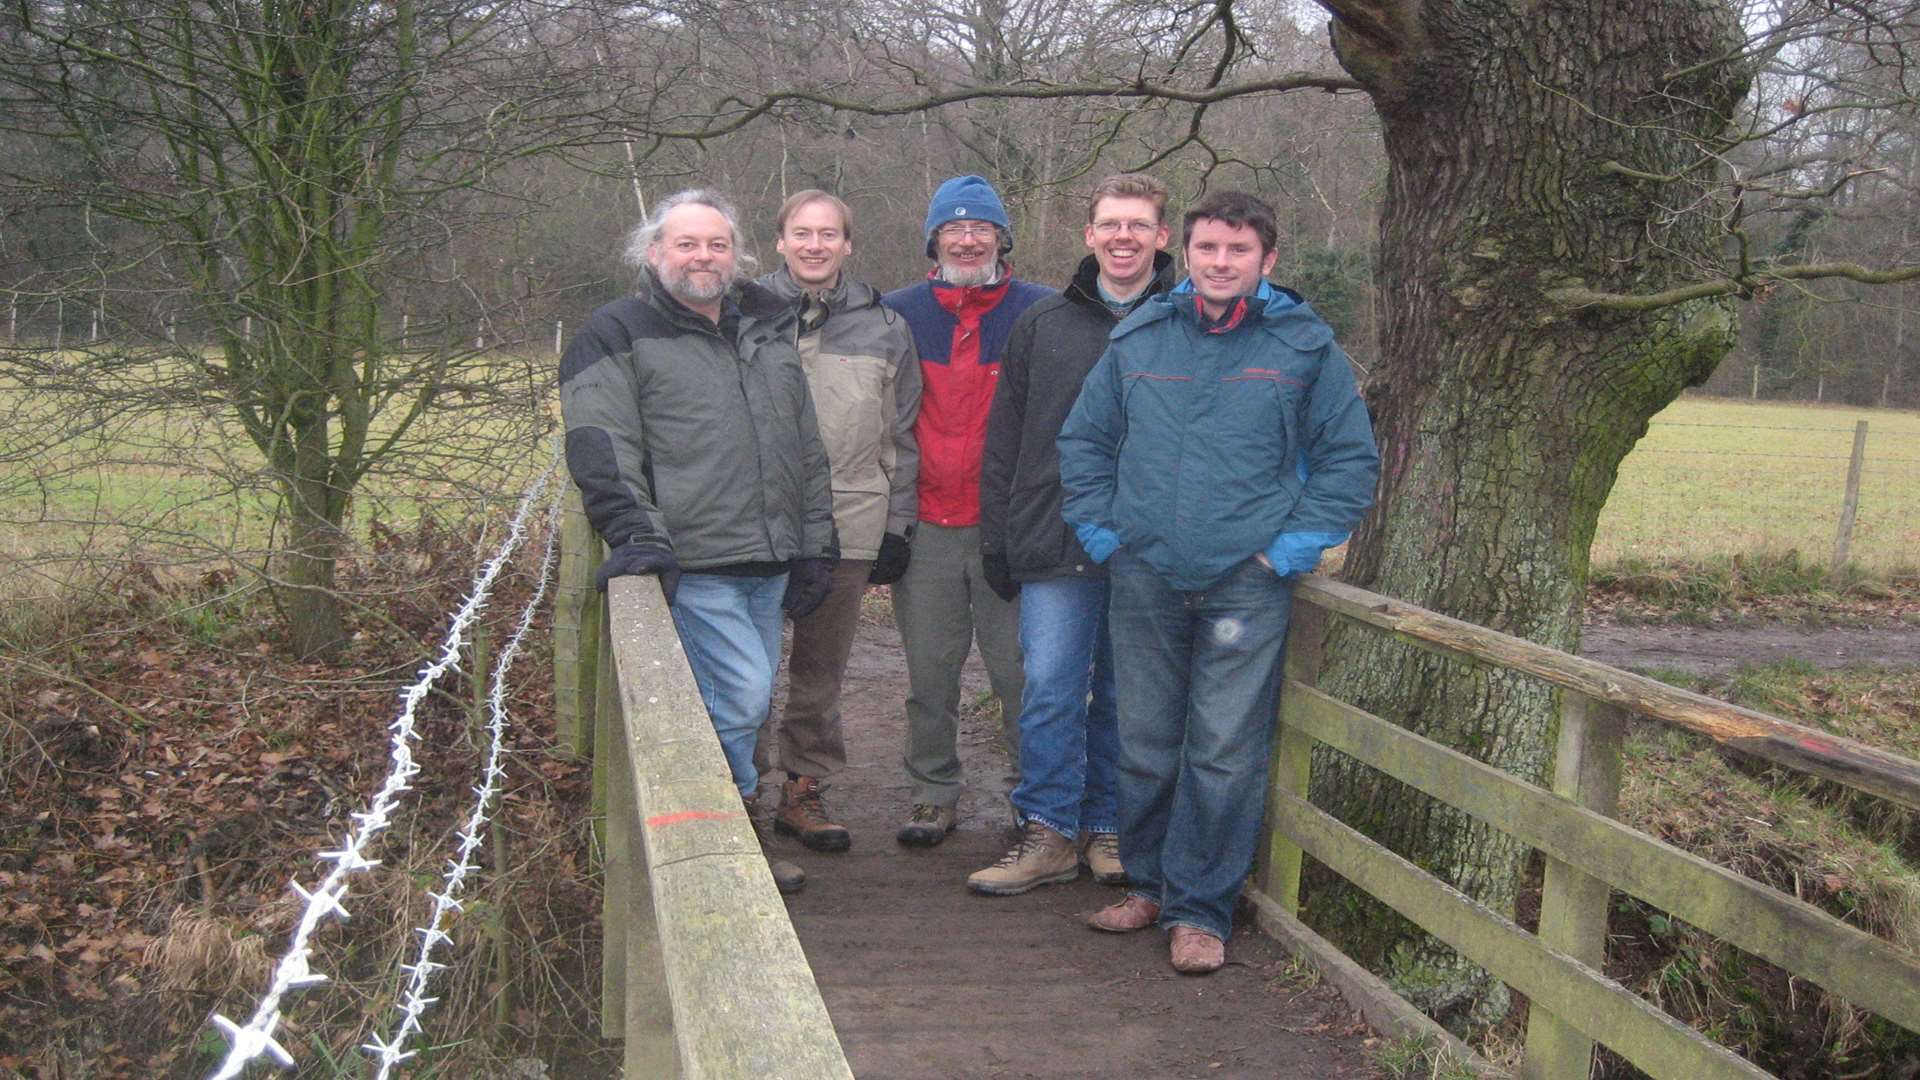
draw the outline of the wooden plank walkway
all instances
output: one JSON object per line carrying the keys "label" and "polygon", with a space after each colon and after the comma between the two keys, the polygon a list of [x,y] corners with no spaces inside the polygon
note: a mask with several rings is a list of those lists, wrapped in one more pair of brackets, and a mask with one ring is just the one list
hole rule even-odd
{"label": "wooden plank walkway", "polygon": [[[853,1069],[862,1080],[985,1078],[1227,1077],[1335,1080],[1384,1077],[1369,1052],[1381,1044],[1330,989],[1301,978],[1284,953],[1250,927],[1237,928],[1225,970],[1206,978],[1181,977],[1170,970],[1163,934],[1104,935],[1085,928],[1083,917],[1119,894],[1088,879],[1011,898],[976,897],[964,888],[966,874],[989,864],[1004,850],[1009,772],[995,733],[984,720],[963,720],[962,751],[969,781],[958,832],[934,850],[905,849],[892,839],[912,793],[903,769],[905,666],[893,628],[863,624],[849,671],[843,710],[851,766],[831,785],[828,804],[854,834],[851,852],[818,854],[783,838],[780,851],[807,869],[810,882],[788,902],[793,920]],[[984,672],[971,668],[963,700],[985,689]]]}

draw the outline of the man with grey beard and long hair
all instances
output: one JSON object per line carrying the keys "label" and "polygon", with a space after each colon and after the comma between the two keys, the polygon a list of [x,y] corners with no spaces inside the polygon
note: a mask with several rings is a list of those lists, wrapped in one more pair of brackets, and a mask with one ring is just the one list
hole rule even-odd
{"label": "man with grey beard and long hair", "polygon": [[914,785],[913,806],[895,838],[907,846],[937,846],[956,826],[962,774],[956,743],[961,669],[971,646],[977,642],[1002,711],[1004,736],[1017,769],[1017,728],[1023,679],[1018,638],[1018,607],[994,593],[983,573],[980,546],[980,481],[987,421],[1000,361],[1015,319],[1032,303],[1051,294],[1044,286],[1014,279],[1004,257],[1014,247],[1009,218],[1000,196],[983,177],[968,174],[942,182],[931,199],[923,231],[927,255],[937,263],[925,281],[885,294],[881,303],[903,315],[913,335],[923,373],[921,406],[914,430],[919,449],[918,518],[906,573],[893,588],[894,611],[908,665],[906,769]]}
{"label": "man with grey beard and long hair", "polygon": [[[593,528],[611,549],[596,579],[602,591],[615,576],[656,576],[746,810],[765,845],[769,822],[758,806],[754,746],[769,709],[781,642],[782,611],[804,617],[825,600],[838,556],[832,513],[829,464],[795,341],[795,310],[786,300],[747,279],[736,212],[722,196],[696,188],[664,198],[629,238],[625,259],[638,270],[635,293],[599,308],[563,354],[560,377],[567,463]],[[806,879],[799,867],[769,855],[769,866],[782,893],[796,891]]]}

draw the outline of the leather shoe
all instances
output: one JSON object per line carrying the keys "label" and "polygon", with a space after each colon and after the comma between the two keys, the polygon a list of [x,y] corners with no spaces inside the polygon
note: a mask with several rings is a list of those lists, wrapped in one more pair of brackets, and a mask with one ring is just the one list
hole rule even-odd
{"label": "leather shoe", "polygon": [[1218,970],[1224,963],[1224,941],[1207,932],[1190,926],[1177,926],[1172,929],[1170,937],[1170,961],[1175,970],[1184,974],[1207,974]]}
{"label": "leather shoe", "polygon": [[1088,919],[1088,925],[1097,930],[1116,933],[1125,933],[1144,929],[1156,923],[1161,911],[1161,905],[1144,897],[1130,894],[1120,901],[1097,912]]}

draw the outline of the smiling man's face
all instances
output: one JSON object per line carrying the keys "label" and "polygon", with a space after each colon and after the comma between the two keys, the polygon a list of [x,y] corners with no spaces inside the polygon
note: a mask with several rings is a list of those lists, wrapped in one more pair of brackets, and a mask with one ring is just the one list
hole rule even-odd
{"label": "smiling man's face", "polygon": [[789,275],[803,288],[815,292],[833,287],[853,249],[845,224],[835,206],[823,200],[816,200],[802,206],[788,217],[775,247],[784,256]]}

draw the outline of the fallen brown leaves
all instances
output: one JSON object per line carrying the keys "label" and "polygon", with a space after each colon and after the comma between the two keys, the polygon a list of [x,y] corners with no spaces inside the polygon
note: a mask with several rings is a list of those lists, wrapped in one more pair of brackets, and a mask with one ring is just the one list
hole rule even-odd
{"label": "fallen brown leaves", "polygon": [[[58,643],[0,643],[0,777],[6,798],[0,833],[0,1072],[42,1077],[201,1074],[221,1049],[207,1042],[203,1026],[209,1011],[248,1016],[299,912],[286,883],[318,876],[312,855],[340,838],[386,770],[388,729],[399,698],[466,586],[465,567],[430,578],[382,579],[382,564],[419,572],[419,547],[465,553],[473,545],[442,534],[402,537],[388,533],[385,551],[369,555],[351,586],[378,609],[340,667],[319,667],[280,659],[263,602],[242,601],[217,642],[184,632],[165,612],[192,598],[150,591],[123,610],[83,615],[73,636]],[[296,1032],[331,1010],[348,1018],[342,1031],[315,1024],[304,1034],[345,1053],[391,998],[388,962],[420,913],[406,908],[442,868],[452,827],[467,811],[478,758],[463,701],[471,688],[464,676],[450,676],[420,712],[422,774],[402,803],[405,819],[378,852],[389,864],[355,885],[351,930],[330,930],[319,969],[362,982],[347,993],[308,993],[287,1018]],[[485,868],[484,898],[513,916],[503,921],[521,956],[548,934],[590,940],[596,893],[584,847],[588,779],[584,768],[552,758],[551,678],[543,619],[511,676],[512,743],[499,822],[511,838],[511,866]],[[529,556],[487,609],[493,641],[503,642],[531,588]],[[549,1020],[524,1004],[515,1013],[527,1028]],[[466,928],[461,943],[473,954],[481,931]],[[534,882],[532,894],[516,900],[517,881]],[[478,998],[488,974],[469,974]]]}

